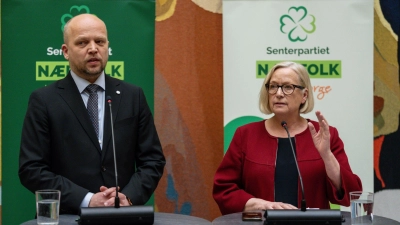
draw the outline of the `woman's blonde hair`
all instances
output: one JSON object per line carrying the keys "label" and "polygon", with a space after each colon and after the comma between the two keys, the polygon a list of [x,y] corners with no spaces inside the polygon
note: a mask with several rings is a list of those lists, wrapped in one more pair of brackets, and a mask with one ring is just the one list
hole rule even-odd
{"label": "woman's blonde hair", "polygon": [[260,91],[259,102],[259,107],[261,112],[268,115],[273,113],[271,110],[269,103],[269,95],[268,91],[265,86],[270,81],[272,76],[275,71],[281,68],[289,68],[293,70],[298,76],[300,81],[300,85],[308,89],[308,93],[306,102],[300,105],[299,112],[304,114],[312,111],[314,106],[313,89],[310,80],[309,75],[305,67],[299,63],[291,62],[281,62],[272,67],[267,75],[263,83]]}

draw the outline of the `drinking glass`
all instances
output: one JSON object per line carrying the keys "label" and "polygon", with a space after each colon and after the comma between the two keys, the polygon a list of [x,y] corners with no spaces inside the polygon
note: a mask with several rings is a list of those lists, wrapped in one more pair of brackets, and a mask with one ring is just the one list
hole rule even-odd
{"label": "drinking glass", "polygon": [[60,198],[61,192],[58,190],[39,190],[35,192],[36,198],[37,221],[37,225],[58,225],[59,221],[59,210]]}
{"label": "drinking glass", "polygon": [[353,225],[364,224],[372,224],[373,218],[373,212],[372,214],[373,206],[374,194],[370,192],[357,191],[355,192],[350,192],[350,198],[351,206],[350,204],[351,212],[351,224]]}

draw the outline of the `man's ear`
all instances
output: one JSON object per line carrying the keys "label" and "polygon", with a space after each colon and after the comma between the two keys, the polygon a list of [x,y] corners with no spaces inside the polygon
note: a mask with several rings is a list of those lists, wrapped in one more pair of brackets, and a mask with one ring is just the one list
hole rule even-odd
{"label": "man's ear", "polygon": [[65,43],[64,45],[63,43],[62,48],[63,54],[65,59],[68,60],[69,58],[68,52],[68,48]]}

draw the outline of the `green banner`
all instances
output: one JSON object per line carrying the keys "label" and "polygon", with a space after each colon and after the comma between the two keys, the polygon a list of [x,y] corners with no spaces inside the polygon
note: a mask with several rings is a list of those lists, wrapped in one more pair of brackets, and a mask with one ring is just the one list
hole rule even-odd
{"label": "green banner", "polygon": [[66,76],[69,69],[67,62],[62,55],[61,46],[63,44],[62,27],[71,17],[83,13],[95,14],[105,22],[107,26],[109,42],[109,60],[106,71],[109,75],[137,85],[143,88],[150,107],[154,112],[154,50],[155,0],[77,0],[65,1],[43,0],[30,1],[22,0],[3,0],[1,8],[2,62],[2,171],[2,224],[19,224],[35,217],[35,196],[21,185],[18,176],[19,145],[23,121],[30,93],[34,90],[47,85]]}
{"label": "green banner", "polygon": [[[307,70],[309,74],[310,78],[342,78],[342,64],[341,60],[293,60],[295,62],[302,64]],[[259,61],[256,61],[256,78],[264,79],[270,70],[273,66],[282,61],[276,60],[263,60]]]}

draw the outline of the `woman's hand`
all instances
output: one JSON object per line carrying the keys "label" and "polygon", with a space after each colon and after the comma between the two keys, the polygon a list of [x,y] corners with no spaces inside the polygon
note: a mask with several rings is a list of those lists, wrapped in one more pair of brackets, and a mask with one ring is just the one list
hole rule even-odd
{"label": "woman's hand", "polygon": [[255,211],[260,210],[279,209],[297,209],[297,207],[293,206],[293,205],[280,202],[272,202],[257,198],[252,198],[248,200],[245,206],[244,211]]}
{"label": "woman's hand", "polygon": [[308,122],[308,126],[311,133],[314,144],[316,148],[320,154],[323,159],[327,157],[330,153],[330,138],[329,125],[328,123],[320,111],[316,111],[316,115],[318,119],[320,128],[318,132],[316,132],[316,130],[314,126],[311,122]]}
{"label": "woman's hand", "polygon": [[340,167],[339,163],[331,151],[330,147],[330,138],[329,125],[328,123],[320,111],[316,111],[316,115],[318,119],[320,128],[318,132],[316,132],[315,128],[311,122],[308,122],[309,129],[311,133],[314,144],[324,162],[327,175],[339,193],[341,193],[341,180]]}

